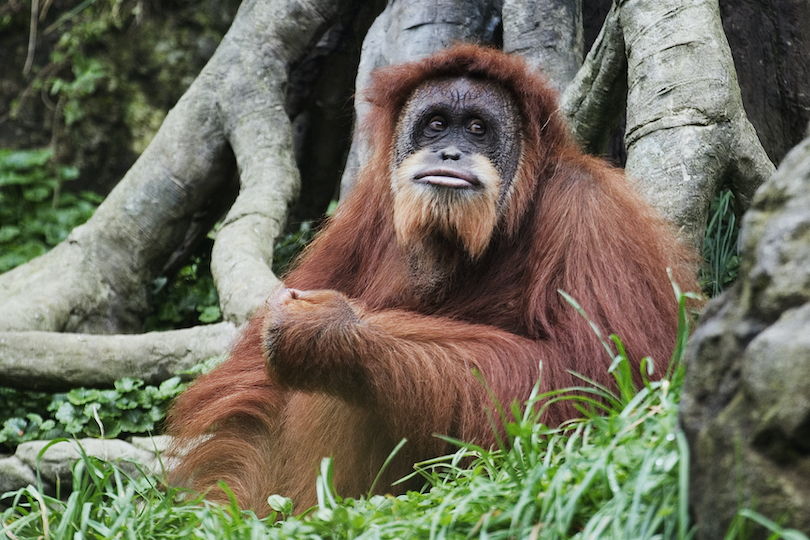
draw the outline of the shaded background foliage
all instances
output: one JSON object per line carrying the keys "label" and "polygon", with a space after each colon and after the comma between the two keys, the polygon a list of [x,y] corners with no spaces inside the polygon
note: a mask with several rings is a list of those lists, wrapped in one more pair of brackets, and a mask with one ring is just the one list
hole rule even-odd
{"label": "shaded background foliage", "polygon": [[20,149],[51,146],[56,164],[69,164],[80,170],[79,179],[71,187],[72,191],[92,190],[105,195],[124,174],[151,139],[168,111],[188,87],[213,53],[232,21],[239,4],[238,0],[177,1],[129,0],[39,1],[33,53],[30,68],[26,69],[30,47],[32,1],[12,0],[0,9],[0,63],[5,67],[0,82],[0,147]]}

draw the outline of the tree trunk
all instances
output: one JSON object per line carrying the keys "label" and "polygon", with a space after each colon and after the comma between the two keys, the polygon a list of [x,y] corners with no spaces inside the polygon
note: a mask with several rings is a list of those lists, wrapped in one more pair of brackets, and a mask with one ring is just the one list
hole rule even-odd
{"label": "tree trunk", "polygon": [[711,199],[724,183],[734,191],[740,212],[747,209],[756,189],[773,173],[774,169],[745,114],[731,54],[721,23],[716,0],[684,1],[628,0],[621,3],[621,17],[628,62],[627,125],[625,139],[628,155],[626,168],[631,177],[638,179],[638,186],[651,202],[681,228],[685,239],[700,249]]}
{"label": "tree trunk", "polygon": [[764,148],[772,161],[777,164],[800,140],[810,117],[810,8],[808,0],[722,0],[720,6],[724,29],[729,39],[747,114],[756,129]]}

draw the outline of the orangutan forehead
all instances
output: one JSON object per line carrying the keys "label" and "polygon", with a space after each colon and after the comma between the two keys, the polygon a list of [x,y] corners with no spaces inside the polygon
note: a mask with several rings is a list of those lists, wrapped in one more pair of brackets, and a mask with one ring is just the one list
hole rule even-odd
{"label": "orangutan forehead", "polygon": [[408,102],[421,104],[430,103],[441,103],[454,108],[464,109],[470,107],[480,107],[484,105],[495,110],[510,110],[514,108],[514,102],[508,92],[500,85],[494,82],[464,77],[445,78],[426,81],[416,89]]}

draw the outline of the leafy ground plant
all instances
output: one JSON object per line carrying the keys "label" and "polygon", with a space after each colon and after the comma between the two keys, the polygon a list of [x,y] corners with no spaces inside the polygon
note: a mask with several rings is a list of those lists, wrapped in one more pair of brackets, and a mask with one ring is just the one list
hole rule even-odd
{"label": "leafy ground plant", "polygon": [[13,447],[22,442],[40,439],[52,439],[56,437],[110,437],[156,432],[164,419],[166,405],[187,386],[177,375],[165,381],[158,387],[144,384],[143,380],[128,378],[117,381],[112,389],[77,388],[65,393],[53,394],[22,392],[7,388],[0,388],[0,448]]}
{"label": "leafy ground plant", "polygon": [[[531,405],[555,399],[577,399],[584,418],[552,430],[538,421],[539,407],[528,407],[507,426],[508,441],[501,448],[484,449],[462,444],[457,454],[417,465],[416,473],[425,477],[426,489],[396,497],[378,495],[356,499],[343,499],[333,490],[331,461],[324,460],[317,483],[319,504],[302,516],[290,517],[291,501],[274,495],[270,500],[277,513],[262,521],[235,506],[219,507],[202,502],[198,496],[175,488],[161,488],[159,480],[147,474],[132,478],[113,465],[86,456],[74,466],[74,491],[65,499],[45,494],[42,487],[32,486],[7,495],[8,508],[0,516],[0,536],[22,540],[87,538],[316,539],[508,539],[690,539],[694,534],[687,514],[688,450],[676,420],[683,370],[680,360],[688,331],[684,303],[682,298],[682,330],[671,368],[664,379],[645,383],[641,390],[633,388],[627,363],[619,354],[612,369],[621,388],[617,393],[585,384],[575,391],[532,396]],[[754,523],[772,531],[772,539],[808,540],[807,535],[783,527],[749,510],[742,510],[725,540],[743,540]]]}
{"label": "leafy ground plant", "polygon": [[62,192],[63,183],[75,179],[79,171],[73,167],[52,165],[52,149],[26,150],[0,149],[0,273],[7,271],[49,250],[67,237],[73,228],[85,222],[94,212],[102,197],[90,192],[74,193]]}
{"label": "leafy ground plant", "polygon": [[213,243],[210,237],[180,270],[172,278],[159,277],[154,282],[152,303],[154,307],[152,314],[146,320],[146,331],[167,330],[190,327],[200,323],[207,324],[221,321],[218,295],[210,269],[210,254]]}

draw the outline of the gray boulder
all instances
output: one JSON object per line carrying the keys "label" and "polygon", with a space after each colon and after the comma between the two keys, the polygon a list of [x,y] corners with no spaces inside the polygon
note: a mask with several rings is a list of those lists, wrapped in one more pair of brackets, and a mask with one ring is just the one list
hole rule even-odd
{"label": "gray boulder", "polygon": [[[787,155],[774,177],[760,188],[749,212],[743,218],[741,243],[742,259],[737,284],[707,306],[687,350],[687,376],[680,408],[681,422],[689,441],[691,456],[690,504],[700,540],[723,538],[734,515],[742,508],[749,508],[800,531],[810,531],[810,137]],[[759,528],[753,538],[767,538],[767,531]]]}
{"label": "gray boulder", "polygon": [[36,477],[34,472],[23,462],[17,456],[9,456],[0,458],[0,495],[7,492],[16,491],[29,485],[36,485]]}
{"label": "gray boulder", "polygon": [[86,438],[76,441],[61,441],[50,446],[40,455],[43,450],[51,441],[33,441],[20,444],[16,451],[15,456],[33,470],[38,468],[43,478],[54,484],[58,483],[64,486],[70,486],[72,482],[72,469],[74,465],[81,457],[79,445],[87,455],[97,457],[114,463],[130,475],[137,476],[140,472],[139,467],[146,467],[147,469],[158,470],[154,453],[135,446],[125,441],[117,439],[106,440]]}

